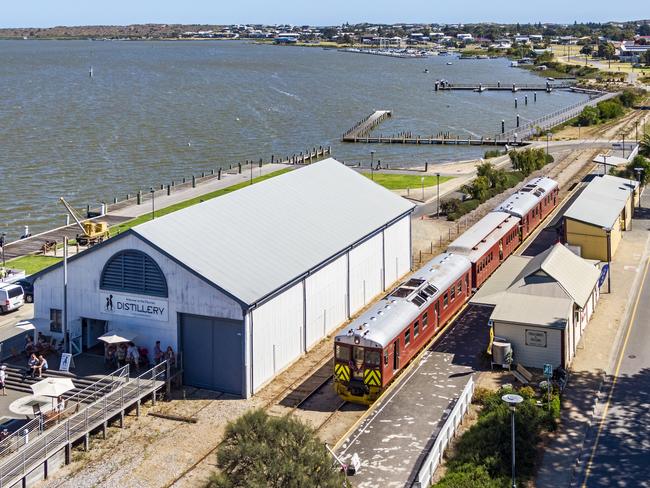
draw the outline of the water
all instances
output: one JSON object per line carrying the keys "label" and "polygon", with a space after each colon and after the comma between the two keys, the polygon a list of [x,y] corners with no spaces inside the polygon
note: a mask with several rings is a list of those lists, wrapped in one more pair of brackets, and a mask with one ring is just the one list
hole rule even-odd
{"label": "water", "polygon": [[[0,230],[15,238],[28,223],[33,233],[63,224],[65,211],[57,201],[61,195],[79,207],[106,201],[155,185],[246,160],[290,155],[315,146],[332,146],[334,156],[345,161],[370,161],[370,145],[339,143],[342,133],[375,109],[393,109],[393,117],[376,129],[385,134],[407,131],[424,135],[447,131],[460,135],[493,135],[499,131],[501,118],[512,128],[517,111],[524,122],[581,100],[581,95],[563,92],[538,94],[537,104],[530,93],[528,106],[524,106],[522,93],[433,92],[433,82],[439,78],[460,82],[542,83],[540,77],[523,70],[510,68],[507,60],[458,60],[454,58],[399,59],[310,48],[292,48],[233,42],[103,42],[81,41],[0,41],[0,166],[4,177],[0,200]],[[409,165],[471,158],[483,154],[483,147],[372,145],[382,163]],[[514,109],[514,97],[519,98],[519,110]]]}

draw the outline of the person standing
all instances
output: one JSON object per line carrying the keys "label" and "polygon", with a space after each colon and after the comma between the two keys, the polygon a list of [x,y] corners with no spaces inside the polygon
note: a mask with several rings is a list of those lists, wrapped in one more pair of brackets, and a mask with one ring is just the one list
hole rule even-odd
{"label": "person standing", "polygon": [[161,348],[160,342],[159,340],[155,342],[154,351],[154,358],[155,364],[158,364],[162,362],[164,358],[164,354]]}
{"label": "person standing", "polygon": [[1,367],[0,365],[0,388],[2,391],[2,396],[6,396],[5,384],[7,375],[6,370],[6,365],[2,365]]}

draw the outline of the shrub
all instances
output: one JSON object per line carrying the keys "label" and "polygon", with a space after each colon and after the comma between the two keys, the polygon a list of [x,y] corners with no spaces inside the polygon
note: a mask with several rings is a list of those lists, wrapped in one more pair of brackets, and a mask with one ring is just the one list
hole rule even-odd
{"label": "shrub", "polygon": [[526,399],[533,399],[536,397],[536,393],[534,389],[532,387],[528,386],[524,386],[519,389],[519,394]]}
{"label": "shrub", "polygon": [[612,119],[618,117],[624,113],[623,107],[618,101],[612,100],[607,100],[598,103],[597,106],[600,116],[601,120],[607,120]]}
{"label": "shrub", "polygon": [[514,168],[522,172],[526,176],[539,169],[553,160],[551,156],[546,154],[543,148],[534,149],[528,148],[522,151],[510,151],[509,155],[512,161]]}
{"label": "shrub", "polygon": [[598,108],[590,106],[586,106],[583,110],[578,116],[575,121],[575,125],[579,125],[582,127],[594,125],[598,124],[600,121],[600,113]]}
{"label": "shrub", "polygon": [[624,90],[618,98],[621,104],[625,107],[629,108],[633,106],[637,99],[637,95],[633,92],[630,90]]}
{"label": "shrub", "polygon": [[217,462],[220,472],[211,477],[208,487],[265,487],[276,488],[310,486],[324,488],[339,488],[343,486],[344,476],[332,466],[332,460],[329,453],[310,427],[289,416],[276,418],[261,410],[246,413],[226,427],[225,437],[217,452]]}
{"label": "shrub", "polygon": [[443,214],[448,215],[454,213],[458,211],[462,202],[458,199],[450,199],[442,202],[440,206],[440,210]]}
{"label": "shrub", "polygon": [[438,488],[469,488],[473,487],[488,488],[501,488],[508,485],[506,480],[492,479],[484,466],[474,465],[468,463],[458,467],[457,470],[448,473],[434,486]]}
{"label": "shrub", "polygon": [[503,151],[497,150],[486,150],[484,154],[484,159],[488,159],[498,157],[505,154]]}
{"label": "shrub", "polygon": [[476,387],[472,398],[472,402],[479,405],[484,405],[487,399],[494,394],[494,391],[484,387]]}

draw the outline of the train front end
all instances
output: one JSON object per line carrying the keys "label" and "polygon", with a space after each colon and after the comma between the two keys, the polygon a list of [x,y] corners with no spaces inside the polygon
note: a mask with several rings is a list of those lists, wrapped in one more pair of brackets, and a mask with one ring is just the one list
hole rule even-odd
{"label": "train front end", "polygon": [[375,343],[364,338],[364,328],[360,327],[356,329],[351,329],[346,333],[336,336],[334,343],[334,385],[336,393],[344,400],[355,403],[369,405],[376,401],[382,393],[382,371],[381,364],[382,350],[381,345]]}

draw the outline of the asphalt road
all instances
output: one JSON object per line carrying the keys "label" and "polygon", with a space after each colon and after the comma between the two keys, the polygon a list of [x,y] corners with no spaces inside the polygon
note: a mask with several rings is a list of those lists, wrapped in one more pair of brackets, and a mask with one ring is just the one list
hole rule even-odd
{"label": "asphalt road", "polygon": [[594,433],[590,444],[590,457],[578,485],[584,488],[609,487],[650,487],[650,353],[650,283],[647,272],[644,277],[635,315],[619,352],[617,366],[610,390],[605,390],[609,398],[605,405],[602,415],[598,416],[593,428]]}

